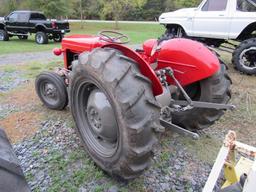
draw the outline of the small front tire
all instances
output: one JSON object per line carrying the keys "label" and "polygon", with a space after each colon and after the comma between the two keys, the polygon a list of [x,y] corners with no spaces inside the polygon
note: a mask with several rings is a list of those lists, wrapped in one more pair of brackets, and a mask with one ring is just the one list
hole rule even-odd
{"label": "small front tire", "polygon": [[35,83],[35,86],[37,94],[45,106],[51,109],[58,110],[62,110],[67,106],[68,102],[68,97],[67,90],[65,82],[63,78],[57,74],[52,72],[44,72],[37,76]]}

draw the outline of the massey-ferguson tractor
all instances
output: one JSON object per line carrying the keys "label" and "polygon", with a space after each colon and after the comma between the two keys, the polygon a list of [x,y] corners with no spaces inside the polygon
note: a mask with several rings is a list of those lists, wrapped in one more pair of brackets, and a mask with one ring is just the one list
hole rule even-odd
{"label": "massey-ferguson tractor", "polygon": [[137,177],[150,165],[150,161],[153,155],[152,150],[157,140],[155,134],[169,128],[177,132],[194,137],[198,137],[198,131],[208,127],[221,117],[225,110],[235,108],[227,104],[231,96],[230,89],[231,81],[227,73],[225,64],[220,61],[216,55],[202,44],[191,40],[178,38],[159,41],[155,39],[147,40],[143,45],[143,49],[133,50],[123,44],[129,43],[129,38],[123,34],[111,31],[102,31],[97,36],[87,35],[74,35],[64,38],[62,42],[62,48],[54,48],[54,55],[64,55],[64,67],[53,72],[43,72],[36,79],[36,92],[43,103],[50,109],[62,110],[69,104],[79,134],[86,150],[95,163],[111,175],[116,175],[126,179],[131,179]]}

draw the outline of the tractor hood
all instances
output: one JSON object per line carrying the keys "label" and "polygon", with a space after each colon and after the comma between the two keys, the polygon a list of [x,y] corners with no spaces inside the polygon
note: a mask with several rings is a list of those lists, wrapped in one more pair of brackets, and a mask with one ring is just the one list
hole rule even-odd
{"label": "tractor hood", "polygon": [[72,52],[81,53],[85,51],[90,51],[97,47],[100,47],[108,43],[99,39],[101,38],[97,37],[99,36],[87,35],[73,35],[65,37],[62,41],[62,49],[65,50],[71,50]]}

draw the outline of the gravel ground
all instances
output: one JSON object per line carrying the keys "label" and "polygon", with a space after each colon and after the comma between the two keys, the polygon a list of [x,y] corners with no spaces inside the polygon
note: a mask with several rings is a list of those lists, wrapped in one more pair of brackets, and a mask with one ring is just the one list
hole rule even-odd
{"label": "gravel ground", "polygon": [[15,53],[3,55],[0,55],[0,66],[3,65],[7,65],[5,64],[12,65],[16,65],[23,64],[29,62],[34,62],[39,61],[45,63],[47,63],[55,59],[62,59],[62,57],[57,57],[51,52],[53,51],[45,51],[43,52],[22,53]]}
{"label": "gravel ground", "polygon": [[[190,151],[186,147],[180,140],[182,137],[178,135],[167,132],[165,136],[161,136],[161,143],[156,147],[154,160],[151,168],[144,173],[139,179],[143,180],[144,189],[147,191],[157,192],[158,191],[175,191],[186,192],[201,191],[205,183],[211,169],[211,165],[200,160]],[[81,150],[84,154],[86,159],[89,159],[85,153],[83,152],[79,138],[76,135],[74,129],[69,126],[67,122],[50,120],[42,122],[40,130],[31,138],[27,139],[20,143],[14,145],[14,149],[24,171],[29,181],[32,191],[54,191],[52,187],[54,179],[51,177],[52,159],[55,155],[56,151],[59,152],[61,157],[58,161],[64,161],[68,160],[72,151]],[[121,181],[117,181],[104,173],[102,178],[93,180],[88,180],[76,189],[82,192],[95,191],[98,186],[103,185],[107,186],[103,191],[121,191],[130,184]],[[71,166],[69,168],[64,170],[65,176],[67,178],[71,178],[74,169],[80,169],[82,165],[80,161],[70,162]],[[93,164],[90,160],[89,160],[89,164]],[[113,183],[110,185],[106,185],[109,183]]]}
{"label": "gravel ground", "polygon": [[32,190],[39,189],[42,191],[47,191],[47,187],[49,186],[52,181],[49,175],[49,170],[47,164],[51,159],[50,158],[53,153],[57,151],[65,152],[69,152],[77,148],[80,143],[75,134],[72,128],[68,128],[65,123],[58,121],[46,121],[41,124],[41,128],[33,137],[26,140],[18,144],[13,145],[14,150],[20,162],[24,172],[26,175],[32,175],[33,177],[29,179],[29,184]]}
{"label": "gravel ground", "polygon": [[27,81],[27,80],[21,77],[21,73],[16,71],[12,72],[4,72],[0,71],[0,93],[1,93],[7,92],[15,88],[23,83]]}

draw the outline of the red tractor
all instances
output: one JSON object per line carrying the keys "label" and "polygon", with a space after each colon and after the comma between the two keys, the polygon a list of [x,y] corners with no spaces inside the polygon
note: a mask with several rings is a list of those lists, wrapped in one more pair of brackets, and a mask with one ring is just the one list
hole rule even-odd
{"label": "red tractor", "polygon": [[157,140],[154,133],[163,131],[166,127],[181,133],[198,137],[196,132],[210,126],[223,115],[224,110],[235,108],[227,104],[231,97],[230,90],[231,81],[226,71],[226,66],[220,61],[216,55],[202,44],[191,40],[185,39],[158,40],[154,39],[148,40],[143,44],[143,49],[135,51],[124,45],[129,42],[129,38],[123,34],[111,31],[102,31],[97,36],[85,35],[75,35],[64,38],[62,42],[62,49],[54,48],[54,55],[64,55],[64,68],[53,72],[43,72],[36,79],[36,91],[42,102],[50,109],[61,110],[69,104],[79,134],[89,155],[102,169],[111,174],[120,176],[125,179],[130,179],[138,176],[149,166],[152,155],[152,149]]}

